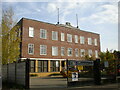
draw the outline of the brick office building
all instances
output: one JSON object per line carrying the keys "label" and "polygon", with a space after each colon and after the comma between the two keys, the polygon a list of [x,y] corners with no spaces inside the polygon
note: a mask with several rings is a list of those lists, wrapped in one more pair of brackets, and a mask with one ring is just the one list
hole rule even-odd
{"label": "brick office building", "polygon": [[91,57],[92,56],[98,58],[98,54],[100,51],[100,39],[99,34],[84,31],[70,25],[71,24],[67,22],[65,25],[61,24],[55,24],[47,23],[35,20],[30,19],[22,18],[19,22],[21,33],[21,55],[20,54],[21,59],[23,59],[30,58],[31,62],[31,73],[36,73],[39,75],[47,75],[53,72],[60,72],[62,68],[62,65],[66,59],[71,60],[84,60],[84,56],[87,55]]}

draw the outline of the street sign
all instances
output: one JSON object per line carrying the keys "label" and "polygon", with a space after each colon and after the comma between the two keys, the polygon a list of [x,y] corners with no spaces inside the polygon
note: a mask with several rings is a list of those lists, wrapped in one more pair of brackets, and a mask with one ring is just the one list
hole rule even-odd
{"label": "street sign", "polygon": [[93,61],[89,61],[85,60],[87,61],[77,61],[76,63],[79,67],[79,65],[82,66],[93,66],[94,64],[94,62]]}
{"label": "street sign", "polygon": [[78,81],[78,72],[72,72],[72,81]]}
{"label": "street sign", "polygon": [[105,67],[109,67],[109,65],[108,61],[105,61],[104,64]]}
{"label": "street sign", "polygon": [[68,60],[68,65],[71,66],[75,66],[76,65],[76,61],[74,60]]}
{"label": "street sign", "polygon": [[71,66],[76,66],[74,65],[81,66],[93,66],[94,65],[94,61],[90,61],[86,60],[82,61],[74,60],[68,60],[68,65]]}
{"label": "street sign", "polygon": [[83,70],[83,66],[78,66],[78,70]]}

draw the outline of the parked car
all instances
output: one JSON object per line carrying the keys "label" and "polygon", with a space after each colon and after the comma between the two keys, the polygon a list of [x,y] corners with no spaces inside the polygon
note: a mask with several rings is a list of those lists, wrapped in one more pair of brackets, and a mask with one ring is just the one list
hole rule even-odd
{"label": "parked car", "polygon": [[117,75],[120,76],[120,65],[118,65],[117,68]]}

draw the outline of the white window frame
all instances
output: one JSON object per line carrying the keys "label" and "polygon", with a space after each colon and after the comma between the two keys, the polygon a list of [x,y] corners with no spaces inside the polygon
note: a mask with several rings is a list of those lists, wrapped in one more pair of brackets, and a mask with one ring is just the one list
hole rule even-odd
{"label": "white window frame", "polygon": [[88,45],[92,45],[92,38],[88,38]]}
{"label": "white window frame", "polygon": [[58,40],[58,32],[56,31],[52,31],[52,40]]}
{"label": "white window frame", "polygon": [[75,43],[78,43],[78,35],[74,35]]}
{"label": "white window frame", "polygon": [[94,39],[94,45],[97,46],[97,39]]}
{"label": "white window frame", "polygon": [[85,44],[85,37],[84,36],[80,36],[80,44]]}
{"label": "white window frame", "polygon": [[65,34],[63,33],[61,33],[61,41],[65,41]]}
{"label": "white window frame", "polygon": [[95,57],[98,58],[98,52],[99,51],[95,50]]}
{"label": "white window frame", "polygon": [[[73,52],[72,53],[72,48],[68,48],[67,53],[68,51],[68,56],[72,56]],[[71,51],[71,55],[70,53]]]}
{"label": "white window frame", "polygon": [[[32,43],[28,44],[28,53],[29,55],[33,55],[34,53],[34,44],[30,44]],[[30,47],[33,48],[33,52],[31,54],[29,51]]]}
{"label": "white window frame", "polygon": [[61,47],[61,56],[65,56],[65,47]]}
{"label": "white window frame", "polygon": [[72,35],[71,34],[67,34],[67,40],[68,42],[72,42]]}
{"label": "white window frame", "polygon": [[77,48],[75,48],[75,56],[78,57],[79,57],[79,49]]}
{"label": "white window frame", "polygon": [[88,52],[88,56],[91,57],[92,57],[92,53],[93,54],[91,49],[89,49]]}
{"label": "white window frame", "polygon": [[80,49],[80,56],[83,57],[85,56],[85,49]]}
{"label": "white window frame", "polygon": [[40,55],[47,55],[47,46],[45,45],[40,45]]}
{"label": "white window frame", "polygon": [[58,56],[58,47],[56,46],[52,46],[52,56]]}
{"label": "white window frame", "polygon": [[40,29],[40,38],[45,39],[47,39],[47,30],[44,29]]}
{"label": "white window frame", "polygon": [[29,27],[29,37],[34,37],[34,28],[33,27]]}

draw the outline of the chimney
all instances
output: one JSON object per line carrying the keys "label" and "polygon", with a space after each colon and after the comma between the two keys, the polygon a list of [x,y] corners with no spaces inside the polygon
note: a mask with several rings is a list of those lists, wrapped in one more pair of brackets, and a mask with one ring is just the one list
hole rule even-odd
{"label": "chimney", "polygon": [[71,26],[70,22],[66,22],[67,27],[68,26]]}

